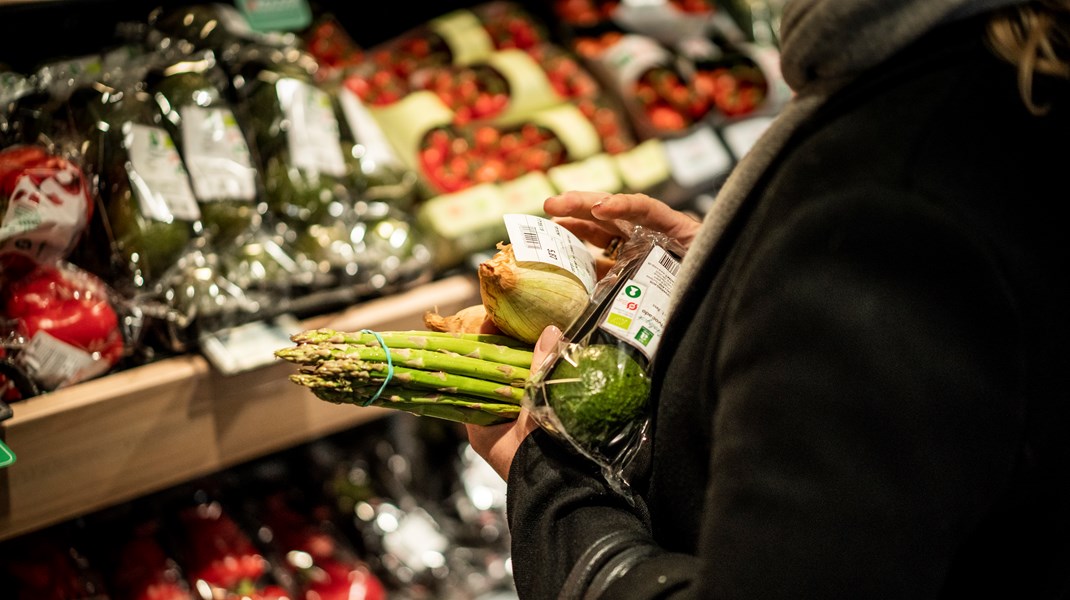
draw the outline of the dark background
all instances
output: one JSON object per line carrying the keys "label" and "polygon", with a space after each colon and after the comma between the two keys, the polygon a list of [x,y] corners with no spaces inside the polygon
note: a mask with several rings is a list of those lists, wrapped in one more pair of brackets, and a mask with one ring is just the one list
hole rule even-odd
{"label": "dark background", "polygon": [[[22,72],[32,71],[41,63],[50,60],[96,53],[116,43],[115,30],[116,24],[124,21],[145,22],[156,7],[174,8],[200,2],[169,0],[26,0],[8,1],[0,0],[0,62]],[[368,49],[426,21],[455,9],[475,6],[486,2],[467,0],[447,0],[416,2],[400,0],[309,0],[314,15],[329,12],[335,15],[358,44]],[[547,24],[551,23],[550,0],[513,1]]]}

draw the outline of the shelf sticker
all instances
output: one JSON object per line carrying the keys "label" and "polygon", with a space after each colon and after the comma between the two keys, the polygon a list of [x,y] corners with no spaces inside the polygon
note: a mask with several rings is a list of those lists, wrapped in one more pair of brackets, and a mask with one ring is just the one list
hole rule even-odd
{"label": "shelf sticker", "polygon": [[608,154],[598,154],[585,160],[559,165],[548,170],[547,174],[558,190],[562,192],[578,190],[583,191],[595,191],[613,193],[620,191],[622,183],[613,159]]}
{"label": "shelf sticker", "polygon": [[296,318],[291,315],[282,315],[271,321],[259,321],[245,324],[225,330],[205,335],[200,341],[201,351],[213,366],[224,375],[233,375],[269,365],[275,362],[274,350],[291,344],[290,336],[300,331],[301,327]]}
{"label": "shelf sticker", "polygon": [[491,183],[484,183],[460,191],[431,198],[422,205],[420,212],[422,218],[436,234],[446,239],[455,240],[481,231],[505,229],[502,224],[505,202],[499,187]]}
{"label": "shelf sticker", "polygon": [[556,193],[554,188],[547,176],[542,171],[533,171],[499,184],[504,198],[506,212],[530,214],[540,216],[546,215],[543,207],[545,200]]}
{"label": "shelf sticker", "polygon": [[731,151],[738,157],[745,155],[769,126],[772,121],[772,117],[756,117],[728,125],[722,128],[722,134]]}
{"label": "shelf sticker", "polygon": [[684,187],[691,187],[710,180],[729,171],[732,165],[732,158],[728,151],[710,127],[702,127],[684,137],[665,141],[664,146],[669,162],[674,180]]}
{"label": "shelf sticker", "polygon": [[642,191],[648,189],[670,177],[670,166],[665,148],[661,140],[655,139],[650,139],[641,143],[632,149],[614,156],[619,171],[627,188],[633,191]]}
{"label": "shelf sticker", "polygon": [[16,460],[16,456],[12,450],[2,441],[0,441],[0,468],[4,468],[13,464]]}

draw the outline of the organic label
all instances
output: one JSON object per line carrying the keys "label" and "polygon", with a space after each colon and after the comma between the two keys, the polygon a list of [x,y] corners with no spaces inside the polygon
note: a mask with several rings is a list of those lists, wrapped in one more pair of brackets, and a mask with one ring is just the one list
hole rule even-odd
{"label": "organic label", "polygon": [[594,191],[614,193],[621,189],[622,183],[613,159],[608,154],[599,154],[583,160],[557,166],[548,170],[547,174],[557,189],[562,192],[569,191]]}
{"label": "organic label", "polygon": [[680,264],[677,258],[659,246],[653,246],[632,279],[625,283],[613,301],[611,309],[606,313],[600,326],[606,332],[636,348],[648,358],[652,360],[662,335],[669,310],[669,302]]}
{"label": "organic label", "polygon": [[494,45],[492,40],[477,16],[468,10],[460,9],[434,19],[429,23],[429,29],[443,38],[450,49],[454,65],[467,65],[484,59],[494,51]]}
{"label": "organic label", "polygon": [[169,134],[161,128],[135,124],[128,124],[124,137],[124,143],[130,159],[126,167],[131,185],[139,200],[140,209],[146,218],[167,222],[174,220],[193,221],[200,219],[200,211],[190,185],[189,177],[181,158]]}
{"label": "organic label", "polygon": [[580,239],[563,227],[548,219],[531,215],[515,214],[506,214],[504,220],[509,239],[517,262],[538,262],[547,263],[569,271],[579,279],[589,293],[593,292],[596,277],[594,258]]}
{"label": "organic label", "polygon": [[485,62],[493,67],[505,78],[510,90],[508,107],[495,121],[500,124],[510,124],[522,120],[536,111],[560,104],[563,100],[556,92],[542,67],[527,52],[516,49],[508,49],[492,54]]}
{"label": "organic label", "polygon": [[256,194],[255,173],[252,167],[249,148],[232,112],[226,108],[206,108],[189,104],[181,109],[183,153],[196,196],[200,201],[229,200],[253,200]]}
{"label": "organic label", "polygon": [[732,158],[728,151],[710,127],[702,127],[684,137],[665,141],[664,146],[671,168],[673,179],[683,187],[690,187],[712,179],[727,172],[731,168]]}
{"label": "organic label", "polygon": [[641,191],[649,188],[667,179],[670,175],[670,167],[665,148],[661,141],[657,139],[650,139],[625,152],[619,153],[613,157],[626,187],[633,191]]}
{"label": "organic label", "polygon": [[345,174],[345,162],[342,152],[339,128],[330,97],[326,92],[302,81],[294,79],[281,79],[275,84],[280,103],[290,124],[287,130],[287,136],[293,162],[297,167],[308,171],[340,177]]}

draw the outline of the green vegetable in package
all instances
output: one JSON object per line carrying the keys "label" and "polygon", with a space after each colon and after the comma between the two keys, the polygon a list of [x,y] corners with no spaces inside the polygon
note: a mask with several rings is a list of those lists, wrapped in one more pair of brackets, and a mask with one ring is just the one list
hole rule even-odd
{"label": "green vegetable in package", "polygon": [[575,348],[572,352],[566,352],[547,377],[547,401],[564,430],[579,443],[596,447],[606,446],[623,431],[627,431],[630,425],[644,419],[650,387],[650,380],[644,368],[627,347],[614,344],[594,344]]}
{"label": "green vegetable in package", "polygon": [[253,167],[253,159],[245,135],[239,126],[232,109],[221,93],[227,86],[226,76],[216,67],[214,55],[209,51],[166,61],[148,75],[149,86],[160,109],[163,123],[179,149],[190,175],[191,183],[201,211],[203,224],[218,248],[241,242],[260,226],[261,218],[256,202],[259,191],[259,175]]}
{"label": "green vegetable in package", "polygon": [[114,90],[101,95],[103,112],[97,130],[102,132],[90,144],[87,156],[96,162],[94,171],[100,175],[99,184],[105,219],[104,228],[125,273],[119,274],[131,278],[130,282],[138,288],[150,284],[175,263],[200,230],[200,211],[191,189],[188,174],[170,134],[159,123],[159,113],[149,93],[133,89],[121,92]]}

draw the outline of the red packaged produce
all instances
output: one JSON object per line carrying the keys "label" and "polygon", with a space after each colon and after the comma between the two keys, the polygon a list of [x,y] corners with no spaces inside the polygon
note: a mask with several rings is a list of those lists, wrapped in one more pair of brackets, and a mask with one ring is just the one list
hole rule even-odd
{"label": "red packaged produce", "polygon": [[49,390],[73,384],[105,373],[118,363],[124,354],[126,343],[113,302],[116,296],[105,283],[94,275],[68,263],[59,263],[51,265],[39,265],[11,280],[9,270],[0,288],[0,313],[13,324],[13,334],[22,339],[14,359],[41,388]]}
{"label": "red packaged produce", "polygon": [[179,518],[185,533],[182,565],[192,588],[207,600],[288,600],[293,597],[281,586],[269,581],[271,565],[238,523],[224,511],[220,503],[214,501],[201,503],[184,509],[180,513]]}
{"label": "red packaged produce", "polygon": [[299,597],[303,600],[385,600],[387,595],[383,584],[371,571],[368,565],[358,557],[346,540],[326,522],[317,522],[290,506],[282,493],[275,493],[265,498],[260,515],[264,524],[271,530],[272,544],[286,557],[285,566],[294,576],[300,591]]}
{"label": "red packaged produce", "polygon": [[174,559],[166,553],[154,534],[156,527],[140,527],[130,539],[126,541],[118,551],[116,556],[118,567],[111,580],[115,600],[194,600],[194,596],[183,577],[182,571]]}
{"label": "red packaged produce", "polygon": [[17,145],[0,150],[0,258],[5,268],[27,268],[34,263],[50,263],[67,257],[82,235],[92,215],[93,203],[83,171],[78,165],[37,145]]}

